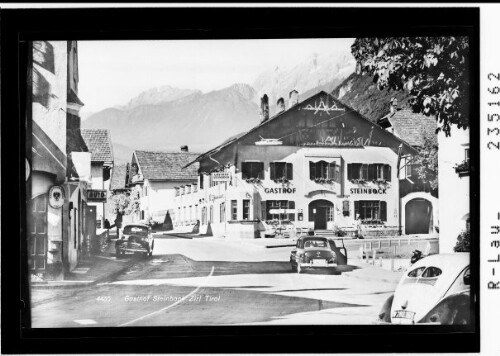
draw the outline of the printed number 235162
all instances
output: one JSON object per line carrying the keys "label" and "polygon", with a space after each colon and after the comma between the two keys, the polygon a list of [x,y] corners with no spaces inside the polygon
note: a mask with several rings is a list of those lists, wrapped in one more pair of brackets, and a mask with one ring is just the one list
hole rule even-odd
{"label": "printed number 235162", "polygon": [[[488,102],[489,107],[493,107],[500,108],[500,97],[498,94],[500,94],[500,86],[487,87],[489,95],[495,95],[495,99],[499,98],[499,101],[495,102]],[[500,113],[487,113],[488,123],[492,123],[496,126],[498,126],[498,121],[500,121]],[[500,136],[500,127],[487,127],[487,136]],[[490,72],[487,77],[489,82],[496,82],[500,85],[500,73],[495,74]],[[495,149],[500,150],[500,141],[490,140],[487,144],[487,148],[490,150]]]}

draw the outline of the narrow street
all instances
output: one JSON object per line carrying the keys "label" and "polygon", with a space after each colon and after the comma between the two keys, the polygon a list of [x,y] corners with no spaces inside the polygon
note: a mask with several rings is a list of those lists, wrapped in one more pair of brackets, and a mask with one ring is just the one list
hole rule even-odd
{"label": "narrow street", "polygon": [[34,304],[32,311],[32,327],[69,327],[207,325],[263,323],[298,324],[372,324],[384,301],[395,290],[396,280],[384,281],[357,276],[363,269],[351,265],[345,272],[327,273],[310,272],[302,274],[292,273],[289,262],[290,247],[268,248],[252,245],[240,240],[206,239],[183,239],[159,234],[155,239],[154,256],[147,258],[140,256],[128,255],[123,258],[124,271],[110,280],[94,285],[61,292],[61,296]]}

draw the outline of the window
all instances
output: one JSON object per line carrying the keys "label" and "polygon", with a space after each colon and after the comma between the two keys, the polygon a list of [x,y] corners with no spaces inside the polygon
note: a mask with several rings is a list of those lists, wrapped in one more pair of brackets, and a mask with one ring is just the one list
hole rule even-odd
{"label": "window", "polygon": [[225,204],[224,202],[220,204],[220,222],[224,222],[225,220]]}
{"label": "window", "polygon": [[211,224],[213,221],[213,206],[214,205],[210,206],[210,210],[209,221]]}
{"label": "window", "polygon": [[198,220],[199,218],[199,216],[198,205],[195,205],[195,220]]}
{"label": "window", "polygon": [[469,148],[466,148],[465,151],[465,162],[468,163],[469,163],[470,159],[470,152]]}
{"label": "window", "polygon": [[264,163],[262,162],[243,162],[241,163],[242,177],[244,179],[248,179],[252,178],[257,179],[264,179]]}
{"label": "window", "polygon": [[370,201],[355,201],[355,216],[359,215],[361,220],[376,220],[387,221],[387,203],[384,201]]}
{"label": "window", "polygon": [[[285,210],[295,209],[295,201],[279,200],[267,200],[266,203],[266,209],[265,207],[266,215],[266,220],[286,220],[295,221],[295,213],[285,213]],[[277,211],[283,210],[283,212],[275,213],[271,213],[271,210],[279,210]]]}
{"label": "window", "polygon": [[422,274],[426,267],[420,267],[418,268],[413,270],[408,273],[407,276],[410,277],[414,278],[418,277]]}
{"label": "window", "polygon": [[334,162],[328,163],[324,161],[317,162],[310,162],[310,180],[323,179],[330,179],[340,183],[340,166]]}
{"label": "window", "polygon": [[349,216],[350,209],[349,205],[349,201],[348,200],[344,200],[346,201],[343,201],[343,216]]}
{"label": "window", "polygon": [[201,173],[199,175],[199,183],[200,189],[203,189],[204,187],[204,175],[205,174]]}
{"label": "window", "polygon": [[279,180],[284,178],[288,180],[292,180],[293,178],[293,167],[292,163],[278,162],[271,162],[270,165],[270,176],[271,180]]}
{"label": "window", "polygon": [[243,200],[243,220],[249,220],[250,216],[250,200]]}
{"label": "window", "polygon": [[348,180],[358,180],[360,179],[372,181],[373,180],[380,180],[391,181],[391,166],[386,164],[364,164],[354,163],[352,164],[348,164]]}
{"label": "window", "polygon": [[143,221],[145,217],[145,213],[143,209],[141,212],[141,218]]}
{"label": "window", "polygon": [[425,278],[433,278],[437,277],[442,274],[442,270],[436,267],[429,267],[422,273],[422,277]]}
{"label": "window", "polygon": [[231,220],[238,220],[237,215],[237,200],[231,200]]}
{"label": "window", "polygon": [[189,220],[192,220],[193,219],[192,212],[192,206],[189,206]]}

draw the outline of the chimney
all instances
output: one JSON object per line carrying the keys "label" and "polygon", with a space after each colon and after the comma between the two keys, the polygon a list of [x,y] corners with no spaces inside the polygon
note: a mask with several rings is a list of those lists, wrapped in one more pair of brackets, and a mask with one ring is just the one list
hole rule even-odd
{"label": "chimney", "polygon": [[268,97],[265,93],[261,99],[261,122],[263,122],[269,119],[269,104]]}
{"label": "chimney", "polygon": [[294,88],[289,94],[289,106],[292,107],[297,104],[298,104],[299,99],[298,96],[298,90],[297,92]]}
{"label": "chimney", "polygon": [[285,103],[283,98],[281,97],[280,97],[277,102],[278,112],[283,112],[285,109]]}
{"label": "chimney", "polygon": [[188,152],[188,146],[186,145],[184,145],[180,147],[182,152]]}
{"label": "chimney", "polygon": [[390,111],[391,115],[394,115],[396,113],[397,107],[397,99],[395,98],[391,98],[390,103]]}

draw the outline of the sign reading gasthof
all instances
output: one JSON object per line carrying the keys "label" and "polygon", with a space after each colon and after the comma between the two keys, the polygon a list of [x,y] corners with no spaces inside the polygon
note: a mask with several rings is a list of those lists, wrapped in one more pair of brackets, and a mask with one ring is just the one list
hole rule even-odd
{"label": "sign reading gasthof", "polygon": [[88,189],[87,192],[87,201],[92,202],[106,202],[107,200],[107,192],[106,190],[102,190]]}
{"label": "sign reading gasthof", "polygon": [[231,179],[230,173],[228,172],[215,172],[217,173],[212,173],[212,181],[215,182],[229,182]]}

